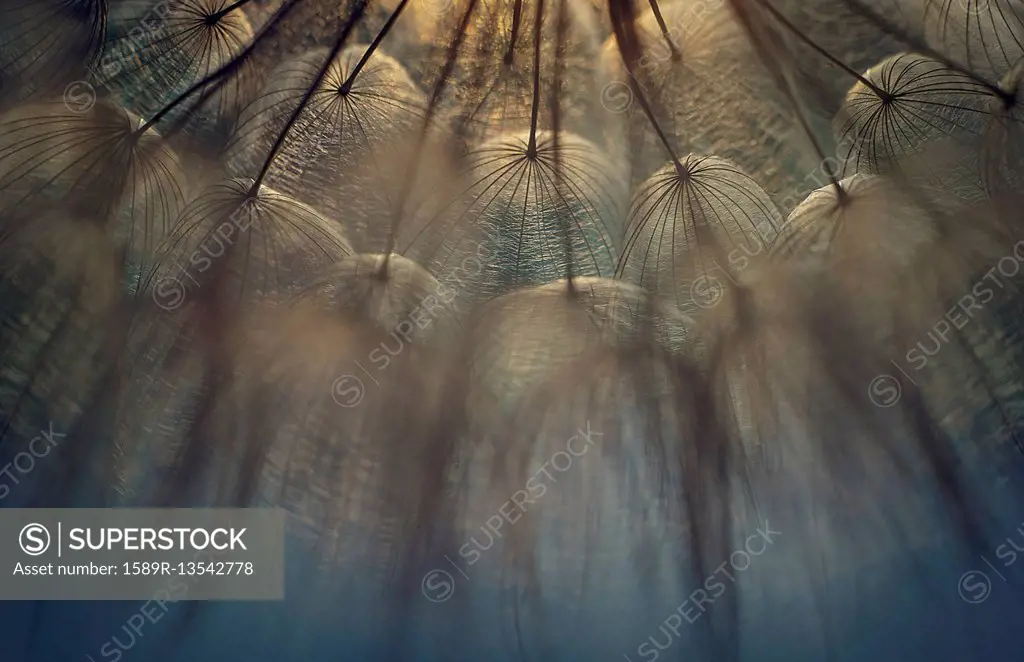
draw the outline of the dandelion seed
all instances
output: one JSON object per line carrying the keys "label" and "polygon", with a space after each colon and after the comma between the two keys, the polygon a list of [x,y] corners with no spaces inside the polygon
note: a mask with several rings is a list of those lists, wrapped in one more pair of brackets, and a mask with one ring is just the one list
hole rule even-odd
{"label": "dandelion seed", "polygon": [[997,80],[1006,74],[1024,55],[1024,9],[1014,0],[915,0],[911,5],[923,5],[920,10],[928,43],[978,74],[991,80]]}
{"label": "dandelion seed", "polygon": [[33,214],[68,209],[81,218],[89,219],[108,232],[113,248],[121,253],[127,291],[134,292],[157,247],[184,204],[187,189],[181,161],[153,128],[146,128],[138,118],[103,99],[85,113],[77,112],[58,102],[41,102],[13,109],[0,117],[0,214],[0,242],[33,222]]}
{"label": "dandelion seed", "polygon": [[[848,93],[844,107],[835,119],[835,139],[840,148],[838,158],[850,171],[869,174],[892,173],[900,169],[916,185],[956,191],[966,202],[979,201],[984,195],[981,179],[982,167],[978,158],[980,136],[991,119],[989,107],[995,99],[988,90],[964,75],[926,57],[904,53],[884,60],[865,74],[867,84],[858,82]],[[927,161],[926,179],[914,178],[915,170],[922,170],[925,157]],[[947,164],[938,164],[943,152],[949,152],[951,157],[959,157]]]}
{"label": "dandelion seed", "polygon": [[[679,27],[674,42],[681,56],[678,60],[671,57],[651,12],[644,13],[635,23],[644,50],[635,75],[637,84],[658,102],[666,132],[673,137],[679,150],[713,154],[732,161],[754,176],[775,197],[799,188],[799,182],[816,167],[812,156],[804,153],[792,115],[739,25],[725,4],[709,8],[698,18],[692,15],[693,9],[688,3],[674,3],[663,8],[666,24]],[[663,164],[664,154],[642,116],[634,110],[629,134],[633,183],[639,184]],[[601,61],[613,80],[628,81],[614,42],[606,40]]]}
{"label": "dandelion seed", "polygon": [[[849,198],[840,205],[830,189],[816,191],[790,215],[773,253],[789,261],[809,260],[828,272],[819,278],[846,298],[873,302],[872,309],[860,312],[866,333],[875,334],[899,368],[916,376],[935,420],[942,420],[954,438],[968,444],[968,421],[994,417],[1004,423],[1008,404],[1018,398],[1022,388],[1015,373],[1021,362],[1021,346],[1015,332],[1003,325],[1020,306],[1020,295],[991,280],[994,264],[1012,252],[1013,246],[983,208],[971,209],[932,192],[928,198],[885,177],[857,175],[841,183]],[[965,385],[963,375],[970,375],[970,386]]]}
{"label": "dandelion seed", "polygon": [[449,216],[432,220],[410,244],[405,254],[424,263],[440,280],[462,276],[462,290],[475,301],[486,300],[520,287],[550,283],[566,276],[569,265],[560,235],[567,226],[571,245],[573,276],[613,276],[622,235],[621,216],[625,189],[613,166],[604,159],[596,146],[571,134],[560,134],[556,148],[552,134],[538,134],[534,154],[527,134],[510,135],[482,145],[471,154],[466,180],[471,183],[466,203]]}
{"label": "dandelion seed", "polygon": [[352,253],[341,230],[309,207],[266,187],[252,195],[252,180],[231,180],[210,186],[185,208],[157,255],[156,263],[143,280],[141,290],[149,303],[147,312],[134,323],[126,354],[131,357],[116,442],[134,469],[123,468],[120,490],[130,493],[145,487],[154,474],[174,467],[174,459],[187,447],[186,434],[199,417],[211,387],[209,371],[230,360],[234,349],[223,344],[243,332],[240,328],[218,322],[218,316],[232,310],[245,311],[263,300],[278,301],[297,291],[325,267]]}
{"label": "dandelion seed", "polygon": [[36,96],[61,94],[68,83],[82,79],[86,68],[100,52],[107,16],[107,3],[103,0],[4,0],[0,5],[0,12],[4,17],[0,32],[0,107]]}
{"label": "dandelion seed", "polygon": [[1014,227],[1019,216],[1014,209],[1014,201],[1019,197],[1020,183],[1024,177],[1024,108],[1019,101],[1024,93],[1024,57],[1000,83],[1000,88],[1012,94],[1012,104],[997,98],[991,98],[986,108],[989,113],[989,121],[984,134],[984,142],[981,154],[986,190],[998,201],[1006,205],[1003,216]]}
{"label": "dandelion seed", "polygon": [[[170,4],[166,11],[145,13],[148,18],[124,34],[112,34],[105,45],[105,53],[97,74],[97,83],[111,90],[124,105],[143,117],[151,117],[198,82],[209,77],[241,53],[253,38],[253,30],[241,7],[227,0],[182,0]],[[251,96],[252,70],[243,65],[242,69],[233,75],[229,83],[218,90],[202,112],[186,114],[186,108],[178,107],[161,119],[161,128],[169,127],[184,117],[188,118],[186,133],[209,140],[228,129]]]}
{"label": "dandelion seed", "polygon": [[782,217],[767,194],[744,172],[723,158],[689,155],[678,170],[672,163],[664,166],[639,187],[635,194],[619,272],[625,279],[660,295],[670,297],[685,314],[698,315],[702,309],[714,307],[750,263],[766,256],[782,223]]}
{"label": "dandelion seed", "polygon": [[[380,236],[388,220],[382,210],[366,204],[368,189],[382,180],[377,163],[387,163],[404,150],[422,121],[426,100],[400,64],[379,49],[360,67],[368,46],[355,44],[344,49],[331,65],[323,82],[318,86],[266,177],[268,185],[302,200],[345,222],[358,244],[380,249]],[[274,139],[314,79],[327,51],[319,48],[280,66],[254,102],[242,113],[225,157],[230,172],[237,176],[254,176]]]}

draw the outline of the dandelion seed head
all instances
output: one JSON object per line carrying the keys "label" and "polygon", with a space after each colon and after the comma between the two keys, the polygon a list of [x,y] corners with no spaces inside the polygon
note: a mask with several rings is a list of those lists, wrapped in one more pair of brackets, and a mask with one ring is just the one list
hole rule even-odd
{"label": "dandelion seed head", "polygon": [[[302,203],[263,185],[251,196],[252,179],[233,179],[211,185],[188,204],[158,251],[154,266],[146,275],[140,288],[147,304],[130,331],[126,351],[131,361],[115,427],[114,444],[124,462],[116,467],[118,493],[127,499],[152,497],[152,485],[165,485],[197,434],[227,435],[232,432],[221,427],[229,420],[220,408],[231,405],[229,382],[219,381],[239,368],[237,353],[224,347],[241,346],[267,323],[254,316],[274,317],[281,306],[328,267],[353,253],[339,226]],[[208,485],[197,475],[194,485]]]}
{"label": "dandelion seed head", "polygon": [[[914,164],[927,158],[932,183],[940,169],[946,173],[934,185],[961,191],[966,200],[981,198],[979,150],[980,136],[991,118],[989,108],[994,98],[988,90],[968,77],[930,58],[910,53],[902,53],[886,59],[866,72],[865,79],[878,90],[860,82],[853,86],[833,124],[839,159],[849,171],[870,174],[887,174],[901,168],[908,175],[915,170]],[[942,167],[938,164],[941,151],[953,152],[958,158]]]}
{"label": "dandelion seed head", "polygon": [[1013,217],[1012,207],[1019,194],[1024,175],[1024,97],[1024,57],[1000,82],[1000,88],[1013,94],[1014,101],[1008,108],[1003,100],[992,97],[986,107],[990,118],[984,134],[984,141],[981,157],[983,165],[983,175],[986,189],[996,200],[1005,201],[1009,206],[1007,216]]}
{"label": "dandelion seed head", "polygon": [[619,270],[623,278],[657,294],[668,297],[685,313],[696,316],[704,308],[713,306],[722,294],[719,290],[730,286],[753,261],[766,256],[784,220],[772,201],[752,178],[731,162],[717,157],[691,155],[682,160],[682,175],[673,164],[663,166],[637,189],[629,216],[626,244]]}
{"label": "dandelion seed head", "polygon": [[566,132],[556,136],[538,131],[535,152],[531,152],[529,135],[524,133],[509,135],[489,141],[471,152],[466,180],[471,183],[463,201],[449,216],[441,216],[427,225],[404,253],[423,264],[442,281],[458,278],[470,299],[477,301],[489,299],[517,288],[545,284],[566,277],[570,268],[565,241],[569,241],[573,276],[613,276],[621,240],[625,187],[619,172],[592,143]]}
{"label": "dandelion seed head", "polygon": [[[195,85],[216,72],[241,53],[253,38],[253,30],[243,10],[239,7],[222,14],[232,3],[227,0],[181,0],[170,5],[166,12],[146,12],[153,19],[143,22],[140,29],[109,36],[99,73],[100,83],[111,90],[126,107],[145,117],[152,117]],[[242,71],[235,74],[229,82],[216,91],[199,112],[192,112],[189,104],[182,104],[165,114],[159,126],[170,127],[183,118],[187,119],[185,134],[209,140],[228,127],[248,98],[251,71],[243,65]]]}
{"label": "dandelion seed head", "polygon": [[693,321],[670,303],[654,299],[650,294],[631,284],[603,277],[583,277],[573,280],[573,294],[569,293],[566,280],[514,291],[485,305],[474,319],[474,373],[479,381],[481,399],[500,397],[502,408],[511,407],[513,412],[523,404],[523,399],[543,386],[550,377],[596,347],[627,347],[648,342],[668,351],[684,352]]}
{"label": "dandelion seed head", "polygon": [[[363,580],[376,573],[364,565],[395,553],[407,508],[418,499],[433,459],[423,451],[434,440],[423,431],[435,428],[444,408],[450,366],[424,348],[446,326],[436,310],[433,324],[410,332],[403,322],[416,319],[417,300],[435,285],[420,267],[396,255],[389,256],[389,271],[380,273],[381,255],[356,255],[331,265],[284,306],[255,307],[246,314],[239,350],[232,363],[238,375],[213,404],[210,428],[224,462],[212,465],[202,480],[231,488],[249,480],[245,503],[287,508],[294,517],[292,532],[330,576],[345,574],[336,564],[358,562]],[[258,437],[247,431],[259,428]],[[237,467],[250,467],[252,474]]]}
{"label": "dandelion seed head", "polygon": [[[675,2],[661,8],[679,59],[673,57],[651,10],[639,15],[636,24],[644,52],[635,72],[637,84],[655,103],[659,119],[678,150],[717,155],[733,162],[755,176],[759,184],[776,198],[800,187],[801,180],[816,167],[813,157],[802,148],[799,128],[784,97],[757,56],[745,32],[724,3],[694,15],[697,3]],[[636,102],[628,108],[630,127],[628,134],[633,185],[637,185],[664,164],[665,153]],[[629,78],[614,39],[606,40],[601,60],[609,79],[627,82]]]}
{"label": "dandelion seed head", "polygon": [[[693,320],[633,285],[605,278],[585,277],[574,280],[571,291],[566,280],[514,292],[486,304],[471,323],[470,428],[464,449],[466,513],[458,518],[463,536],[479,535],[479,522],[524,485],[536,485],[545,467],[556,485],[529,522],[509,532],[502,546],[503,563],[488,577],[501,582],[506,574],[548,582],[571,597],[573,606],[585,604],[583,597],[601,593],[600,587],[590,587],[571,558],[585,552],[596,567],[622,567],[624,549],[610,544],[572,514],[579,499],[585,499],[607,517],[602,526],[625,535],[630,526],[626,518],[665,516],[649,505],[680,483],[673,458],[679,448],[670,440],[683,438],[691,417],[685,378],[668,357],[673,347],[681,353],[692,331]],[[569,450],[575,456],[565,470]]]}
{"label": "dandelion seed head", "polygon": [[454,323],[456,313],[448,296],[449,292],[424,268],[401,255],[357,254],[342,260],[328,269],[299,295],[298,300],[373,324],[385,332],[392,333],[401,325],[400,333],[403,339],[429,337]]}
{"label": "dandelion seed head", "polygon": [[146,268],[155,250],[183,206],[188,191],[181,160],[152,127],[139,135],[140,119],[108,101],[100,100],[84,114],[57,102],[40,102],[12,109],[0,117],[0,188],[5,204],[0,216],[9,216],[6,233],[31,222],[33,213],[70,208],[100,224],[108,233],[115,249],[123,252],[123,268],[128,290],[134,292],[140,272]]}
{"label": "dandelion seed head", "polygon": [[67,83],[80,79],[85,73],[84,68],[89,65],[100,51],[108,3],[104,0],[41,0],[30,2],[18,0],[5,0],[0,6],[4,19],[0,27],[0,109],[10,101],[19,102],[33,97],[61,93]]}
{"label": "dandelion seed head", "polygon": [[[367,162],[388,162],[396,153],[407,153],[415,130],[421,126],[426,104],[423,94],[401,64],[380,50],[375,51],[355,78],[348,80],[369,47],[359,44],[346,47],[331,64],[323,81],[310,98],[267,173],[266,182],[272,187],[351,223],[357,236],[365,234],[374,208],[360,210],[359,204],[367,187],[376,183],[364,172]],[[321,48],[309,51],[279,65],[254,101],[242,112],[224,158],[228,172],[235,176],[256,177],[277,137],[315,79],[329,51]]]}
{"label": "dandelion seed head", "polygon": [[[963,551],[994,549],[991,521],[1018,522],[1019,431],[1022,299],[1007,280],[985,301],[977,284],[1018,267],[1019,73],[1012,0],[476,0],[391,0],[123,0],[1,0],[0,80],[0,468],[51,419],[70,436],[19,488],[25,499],[62,505],[269,507],[288,510],[288,617],[247,642],[259,658],[322,658],[343,649],[373,660],[487,658],[497,644],[512,658],[601,659],[611,645],[669,634],[661,605],[681,604],[768,521],[786,533],[694,626],[674,629],[677,656],[739,661],[762,631],[773,633],[767,657],[799,648],[806,659],[826,659],[843,640],[889,645],[892,660],[979,649],[954,645],[978,628],[932,628],[958,597],[941,571]],[[873,622],[836,630],[828,614],[850,594],[832,570],[869,567],[937,584],[904,592],[923,627],[879,637]],[[191,606],[169,659],[209,650],[209,612]],[[432,606],[424,571],[450,561],[463,568],[448,606]],[[895,364],[913,381],[886,407],[870,380]],[[28,636],[19,648],[29,660],[55,656],[46,637]],[[886,602],[883,587],[858,587],[854,610]],[[857,165],[837,173],[832,153]],[[591,637],[564,636],[580,623]],[[622,53],[640,58],[627,74]],[[475,565],[472,548],[491,555]]]}
{"label": "dandelion seed head", "polygon": [[858,256],[880,264],[892,261],[904,265],[908,264],[919,249],[935,238],[926,211],[915,205],[912,197],[901,192],[893,180],[882,176],[857,174],[840,181],[841,189],[850,197],[848,202],[840,201],[833,186],[826,186],[811,193],[789,216],[773,247],[772,253],[784,259],[812,256],[831,262],[852,257],[847,251],[856,251]]}
{"label": "dandelion seed head", "polygon": [[180,215],[159,251],[156,263],[146,278],[147,293],[159,298],[161,293],[149,288],[159,288],[161,283],[175,282],[191,296],[192,302],[205,295],[203,288],[217,277],[219,287],[228,300],[247,302],[270,296],[286,295],[317,275],[320,269],[353,252],[339,225],[326,219],[309,206],[264,186],[253,196],[248,195],[253,180],[233,179],[212,185],[190,202]]}
{"label": "dandelion seed head", "polygon": [[1024,57],[1024,10],[1016,0],[910,0],[909,5],[918,7],[927,43],[953,60],[989,80],[997,80],[1006,75],[1018,60]]}

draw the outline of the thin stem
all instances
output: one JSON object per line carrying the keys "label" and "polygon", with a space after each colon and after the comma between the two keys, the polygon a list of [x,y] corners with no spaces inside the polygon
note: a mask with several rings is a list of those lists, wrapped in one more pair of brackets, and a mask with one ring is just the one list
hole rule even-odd
{"label": "thin stem", "polygon": [[538,0],[534,30],[533,94],[529,140],[526,154],[531,159],[536,157],[536,134],[540,100],[540,74],[541,52],[541,33],[543,18],[544,0]]}
{"label": "thin stem", "polygon": [[[565,51],[565,40],[568,27],[568,18],[566,8],[566,0],[559,0],[556,27],[556,41],[554,74],[552,82],[552,122],[554,175],[556,190],[561,187],[564,175],[562,167],[562,155],[560,149],[560,140],[561,116],[559,100],[559,89],[563,74]],[[564,213],[558,214],[563,240],[563,247],[565,252],[567,288],[569,295],[575,297],[577,293],[573,275],[573,254],[568,215],[571,210],[563,210]]]}
{"label": "thin stem", "polygon": [[800,30],[785,16],[766,0],[755,0],[761,5],[790,32],[807,45],[852,77],[870,89],[882,100],[891,100],[892,95],[879,87],[858,72],[836,57],[831,54]]}
{"label": "thin stem", "polygon": [[355,26],[364,13],[368,0],[357,0],[352,13],[348,18],[340,34],[314,80],[305,93],[301,101],[292,114],[281,132],[278,136],[261,170],[249,191],[248,196],[253,198],[258,191],[272,163],[282,147],[287,136],[308,104],[313,95],[317,91],[338,54],[341,50]]}
{"label": "thin stem", "polygon": [[343,95],[347,94],[350,90],[355,79],[370,58],[378,48],[408,4],[409,0],[401,0],[401,1],[374,39],[356,65],[351,71],[342,85],[339,89],[339,93]]}
{"label": "thin stem", "polygon": [[729,0],[734,13],[762,61],[775,79],[793,110],[804,134],[811,144],[835,191],[838,203],[842,206],[848,201],[848,196],[840,184],[835,173],[826,159],[824,151],[808,122],[803,108],[794,92],[791,78],[781,67],[777,68],[771,65],[778,63],[778,55],[769,44],[775,35],[758,21],[756,25],[754,13],[747,5],[747,0]]}
{"label": "thin stem", "polygon": [[510,38],[510,42],[504,57],[504,63],[508,65],[512,64],[514,60],[514,53],[521,25],[521,21],[523,6],[523,0],[515,0],[513,11],[513,20]]}
{"label": "thin stem", "polygon": [[209,16],[206,20],[208,25],[215,25],[228,14],[237,9],[242,7],[250,2],[252,0],[238,0],[221,10]]}
{"label": "thin stem", "polygon": [[672,54],[672,60],[678,61],[682,57],[676,45],[672,40],[669,34],[668,28],[661,13],[657,0],[649,0],[649,4],[661,31],[664,39]]}
{"label": "thin stem", "polygon": [[616,43],[627,69],[630,89],[663,146],[680,177],[685,177],[687,174],[669,140],[656,118],[651,106],[637,81],[636,72],[637,64],[641,55],[641,50],[636,32],[632,4],[627,0],[610,3],[610,13]]}
{"label": "thin stem", "polygon": [[904,31],[859,0],[842,0],[846,5],[862,15],[885,32],[898,38],[909,44],[916,51],[940,62],[947,67],[968,77],[991,92],[1003,101],[1005,107],[1009,108],[1016,104],[1017,96],[1015,92],[1006,90],[996,84],[991,83],[968,69],[951,60],[936,50],[931,48],[922,40]]}
{"label": "thin stem", "polygon": [[454,69],[458,54],[468,32],[468,26],[479,0],[469,0],[467,9],[458,27],[455,37],[449,46],[446,59],[427,106],[415,153],[410,161],[404,177],[405,186],[401,189],[401,196],[396,206],[384,253],[385,258],[381,263],[381,270],[386,274],[390,256],[394,249],[395,237],[399,223],[404,214],[406,204],[414,186],[418,169],[426,142],[426,137],[450,77]]}
{"label": "thin stem", "polygon": [[[197,109],[208,97],[213,95],[226,78],[236,70],[249,58],[256,48],[267,36],[275,33],[283,20],[302,0],[288,0],[285,4],[273,15],[266,25],[243,52],[213,73],[196,83],[172,101],[139,127],[134,134],[136,138],[141,136],[177,107],[199,90],[215,82],[219,83],[206,91],[193,111]],[[167,133],[171,134],[181,127],[177,126]]]}

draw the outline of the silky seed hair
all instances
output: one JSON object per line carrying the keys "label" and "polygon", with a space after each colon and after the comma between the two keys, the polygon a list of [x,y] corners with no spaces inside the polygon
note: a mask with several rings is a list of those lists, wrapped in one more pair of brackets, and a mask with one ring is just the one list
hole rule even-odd
{"label": "silky seed hair", "polygon": [[[511,135],[485,143],[471,153],[465,180],[472,183],[460,207],[425,224],[409,242],[406,254],[421,261],[442,276],[466,271],[463,289],[475,301],[486,300],[524,286],[544,284],[565,275],[571,263],[573,276],[613,276],[623,233],[621,224],[625,187],[613,164],[605,160],[596,145],[570,134],[562,134],[556,148],[553,135],[539,132],[534,139],[530,134]],[[572,256],[567,260],[564,244],[558,237],[564,224],[568,226]]]}
{"label": "silky seed hair", "polygon": [[23,436],[41,414],[70,428],[102,386],[102,380],[125,338],[127,298],[137,293],[142,272],[154,263],[155,249],[184,204],[187,188],[179,157],[156,133],[123,108],[103,100],[82,112],[52,99],[10,109],[0,117],[0,150],[3,154],[0,176],[3,205],[0,215],[0,251],[3,255],[5,340],[3,426],[0,438],[15,456],[33,435]]}
{"label": "silky seed hair", "polygon": [[[240,54],[253,38],[253,30],[242,8],[246,3],[227,0],[179,0],[169,3],[152,4],[148,11],[134,10],[134,18],[121,19],[133,26],[123,31],[124,22],[112,26],[93,80],[118,100],[147,119],[197,82],[209,76]],[[238,113],[251,96],[254,81],[249,67],[244,67],[230,82],[219,90],[209,104],[189,117],[185,131],[214,141],[233,124]],[[179,107],[162,118],[161,126],[165,129],[181,118],[185,109]]]}
{"label": "silky seed hair", "polygon": [[[637,17],[640,53],[635,74],[637,86],[660,105],[658,119],[677,153],[695,152],[728,158],[750,172],[759,172],[762,184],[775,197],[795,186],[804,173],[814,171],[815,159],[800,148],[799,128],[790,109],[764,69],[741,26],[725,3],[699,3],[677,2],[663,6],[664,21],[673,28],[667,42],[650,10]],[[664,151],[632,94],[619,89],[628,80],[614,39],[605,42],[601,61],[612,81],[619,81],[619,87],[606,87],[606,106],[613,112],[625,113],[630,121],[629,144],[634,187],[655,172],[664,162]],[[746,137],[755,125],[761,138],[755,142]]]}
{"label": "silky seed hair", "polygon": [[917,0],[912,6],[923,14],[926,38],[931,45],[947,53],[951,58],[990,80],[997,80],[1006,74],[1024,55],[1024,9],[1017,3],[1010,0],[966,0],[962,2],[953,2],[949,0]]}
{"label": "silky seed hair", "polygon": [[45,0],[41,3],[22,0],[4,0],[0,7],[5,17],[4,24],[0,29],[0,108],[26,100],[64,92],[67,85],[81,80],[100,54],[107,21],[108,0]]}
{"label": "silky seed hair", "polygon": [[[388,207],[368,205],[361,190],[385,184],[377,163],[388,163],[392,152],[405,152],[422,124],[427,100],[399,63],[381,51],[372,52],[367,44],[348,46],[341,52],[295,126],[267,180],[273,186],[346,221],[360,244],[382,249],[387,225],[383,220],[370,227],[369,222],[376,214],[387,216]],[[225,156],[230,172],[237,176],[255,176],[270,145],[302,97],[327,51],[321,48],[284,64],[272,73],[270,81],[241,116]]]}
{"label": "silky seed hair", "polygon": [[621,277],[656,293],[673,298],[682,311],[697,316],[702,308],[713,306],[722,289],[731,286],[751,262],[767,256],[783,221],[773,202],[748,174],[724,159],[690,154],[683,160],[681,172],[672,164],[665,165],[637,189],[630,214],[625,246],[618,270]]}
{"label": "silky seed hair", "polygon": [[[869,174],[891,172],[902,167],[904,174],[910,175],[926,165],[929,171],[941,170],[942,174],[930,180],[935,188],[953,190],[967,202],[977,202],[984,199],[981,136],[993,119],[991,105],[995,99],[989,91],[965,76],[930,58],[902,52],[866,72],[864,84],[859,82],[849,91],[843,109],[836,115],[834,130],[838,150],[837,157],[848,173],[859,172]],[[949,164],[938,165],[944,156]]]}
{"label": "silky seed hair", "polygon": [[[1011,95],[1011,99],[991,99],[986,107],[992,117],[986,126],[981,159],[983,180],[992,200],[1011,206],[1018,196],[1020,177],[1024,169],[1024,159],[1018,138],[1024,118],[1021,102],[1024,77],[1024,60],[1022,58],[1000,82],[999,88]],[[1016,216],[1008,206],[1001,209],[1000,217],[1010,223]]]}

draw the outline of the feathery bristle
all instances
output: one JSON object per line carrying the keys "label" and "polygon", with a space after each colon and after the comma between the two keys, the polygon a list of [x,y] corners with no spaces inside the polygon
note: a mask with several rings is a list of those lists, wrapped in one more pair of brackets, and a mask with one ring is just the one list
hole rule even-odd
{"label": "feathery bristle", "polygon": [[623,278],[651,291],[671,298],[687,314],[698,315],[701,309],[714,306],[722,294],[721,289],[730,286],[751,261],[767,254],[783,222],[782,217],[769,197],[749,176],[733,164],[721,158],[690,155],[682,161],[682,173],[672,164],[665,165],[638,188],[633,201],[625,247],[619,269]]}
{"label": "feathery bristle", "polygon": [[615,166],[607,161],[596,146],[569,133],[559,135],[557,146],[553,135],[545,132],[537,136],[536,153],[531,153],[528,134],[514,134],[488,141],[471,152],[465,180],[470,183],[462,201],[457,201],[452,213],[443,213],[423,226],[416,237],[409,240],[406,254],[428,266],[441,280],[471,270],[459,288],[475,301],[486,300],[524,286],[543,285],[567,276],[570,263],[560,236],[565,226],[570,237],[572,276],[613,276],[623,233],[622,222],[625,188]]}

